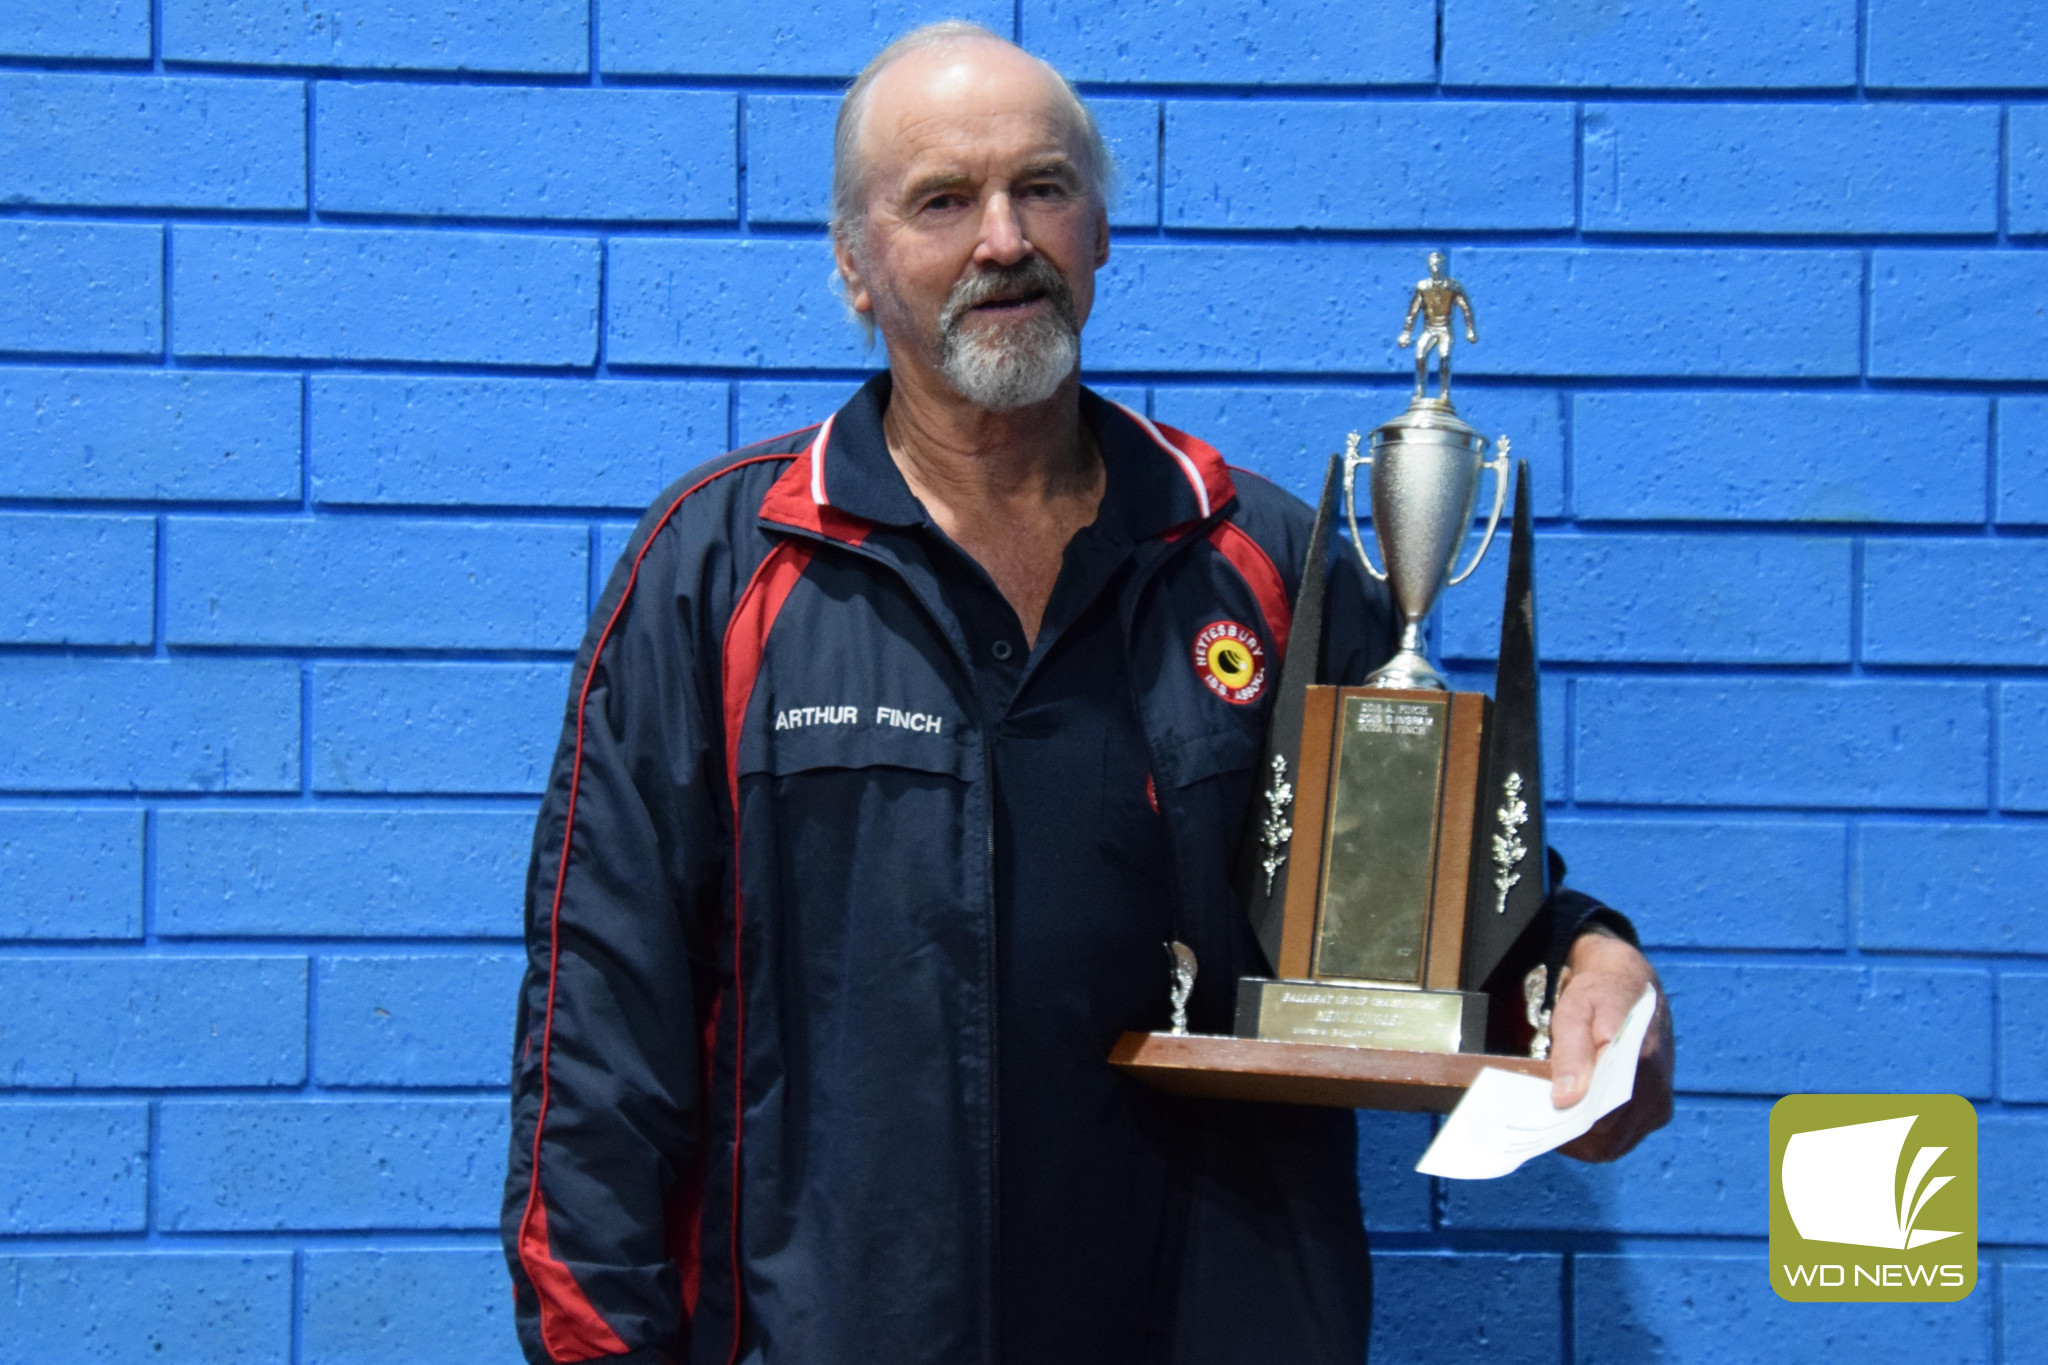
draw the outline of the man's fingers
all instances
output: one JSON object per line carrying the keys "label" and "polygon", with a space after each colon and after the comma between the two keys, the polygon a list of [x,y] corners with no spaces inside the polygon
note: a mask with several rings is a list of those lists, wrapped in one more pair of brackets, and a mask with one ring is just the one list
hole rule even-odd
{"label": "man's fingers", "polygon": [[1560,1108],[1576,1103],[1585,1093],[1598,1044],[1594,1034],[1593,1004],[1587,993],[1566,991],[1559,996],[1552,1016],[1552,1041],[1553,1105]]}

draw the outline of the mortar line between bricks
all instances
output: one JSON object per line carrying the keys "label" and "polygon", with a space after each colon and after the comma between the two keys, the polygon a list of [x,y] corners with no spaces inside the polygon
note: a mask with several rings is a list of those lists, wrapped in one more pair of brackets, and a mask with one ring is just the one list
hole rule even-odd
{"label": "mortar line between bricks", "polygon": [[745,92],[739,92],[735,97],[734,158],[735,219],[740,236],[752,236],[750,195],[749,138],[750,106]]}
{"label": "mortar line between bricks", "polygon": [[[1383,83],[1107,81],[1083,80],[1073,83],[1084,98],[1349,103],[1427,102],[1439,97],[1455,102],[1540,103],[1582,99],[1611,103],[1715,106],[1763,102],[1788,107],[1853,103],[1980,104],[2039,95],[2040,86],[1996,84],[1911,87],[1741,85],[1661,88],[1625,85],[1443,83],[1434,80]],[[327,80],[361,84],[491,88],[586,89],[592,86],[592,71],[489,71],[418,67],[357,67],[296,63],[256,64],[187,58],[172,59],[153,71],[151,59],[46,57],[11,54],[0,57],[0,73],[138,75],[249,80]],[[598,68],[601,84],[611,88],[725,93],[742,90],[781,94],[842,95],[854,74],[648,73]]]}
{"label": "mortar line between bricks", "polygon": [[586,83],[596,88],[605,84],[601,61],[601,50],[599,29],[600,17],[600,0],[589,0],[586,12],[587,62]]}
{"label": "mortar line between bricks", "polygon": [[1996,821],[2003,824],[2010,813],[2002,810],[2002,742],[2005,687],[2002,682],[1989,682],[1986,689],[1987,719],[1987,810]]}
{"label": "mortar line between bricks", "polygon": [[292,1365],[300,1365],[304,1358],[305,1274],[305,1258],[303,1246],[294,1245],[291,1250],[289,1312],[289,1359]]}
{"label": "mortar line between bricks", "polygon": [[143,840],[142,849],[141,885],[137,888],[140,898],[141,940],[146,946],[156,943],[157,883],[157,868],[160,861],[160,831],[158,827],[157,813],[152,807],[143,807],[142,812]]}
{"label": "mortar line between bricks", "polygon": [[316,194],[317,89],[318,82],[308,79],[303,85],[304,111],[304,129],[303,168],[305,205],[303,219],[310,225],[318,226],[321,222]]}
{"label": "mortar line between bricks", "polygon": [[1576,1365],[1577,1359],[1576,1334],[1576,1252],[1570,1247],[1564,1249],[1560,1260],[1559,1295],[1561,1360],[1567,1365]]}
{"label": "mortar line between bricks", "polygon": [[156,1093],[151,1091],[145,1105],[145,1132],[144,1215],[143,1240],[147,1243],[156,1243],[160,1237],[160,1205],[159,1174],[161,1170],[161,1118]]}

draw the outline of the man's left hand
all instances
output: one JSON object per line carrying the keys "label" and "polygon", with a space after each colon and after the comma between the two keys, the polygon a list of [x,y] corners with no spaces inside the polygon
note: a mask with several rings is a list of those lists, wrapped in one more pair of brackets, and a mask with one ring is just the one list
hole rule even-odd
{"label": "man's left hand", "polygon": [[1590,1131],[1560,1148],[1564,1154],[1589,1162],[1614,1161],[1632,1149],[1647,1135],[1668,1122],[1672,1114],[1673,1039],[1668,1001],[1655,971],[1641,952],[1625,941],[1598,929],[1579,934],[1568,955],[1552,1017],[1553,1104],[1562,1109],[1585,1095],[1597,1051],[1613,1038],[1647,984],[1658,990],[1657,1010],[1643,1042],[1631,1101],[1603,1117]]}

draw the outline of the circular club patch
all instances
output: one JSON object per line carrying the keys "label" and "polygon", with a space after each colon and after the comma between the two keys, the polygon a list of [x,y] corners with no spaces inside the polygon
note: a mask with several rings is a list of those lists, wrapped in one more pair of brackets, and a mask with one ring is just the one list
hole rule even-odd
{"label": "circular club patch", "polygon": [[1265,680],[1264,651],[1256,633],[1236,621],[1222,620],[1204,627],[1194,638],[1193,661],[1196,672],[1209,689],[1227,702],[1239,705],[1251,703],[1262,693]]}

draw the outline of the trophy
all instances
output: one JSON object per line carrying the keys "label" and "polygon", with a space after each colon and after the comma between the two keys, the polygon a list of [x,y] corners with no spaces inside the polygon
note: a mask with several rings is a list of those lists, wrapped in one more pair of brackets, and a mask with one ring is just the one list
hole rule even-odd
{"label": "trophy", "polygon": [[[1240,858],[1238,885],[1274,975],[1240,979],[1234,1038],[1127,1034],[1110,1059],[1155,1085],[1196,1093],[1371,1107],[1448,1109],[1480,1062],[1542,1074],[1550,984],[1520,942],[1546,896],[1527,462],[1510,465],[1508,438],[1489,443],[1451,403],[1451,324],[1462,309],[1467,341],[1478,341],[1470,299],[1432,252],[1428,277],[1415,285],[1399,345],[1408,346],[1420,314],[1415,391],[1407,409],[1330,459],[1268,736],[1261,793]],[[1496,694],[1454,692],[1426,656],[1421,628],[1443,592],[1468,579],[1489,550],[1502,519],[1511,471],[1516,487]],[[1398,652],[1357,687],[1317,686],[1329,537],[1339,504],[1362,570],[1385,585],[1402,622]],[[1464,555],[1487,474],[1493,486],[1485,529],[1468,559]],[[1363,470],[1380,561],[1374,563],[1357,512]],[[1437,394],[1426,393],[1431,352],[1441,368]]]}

